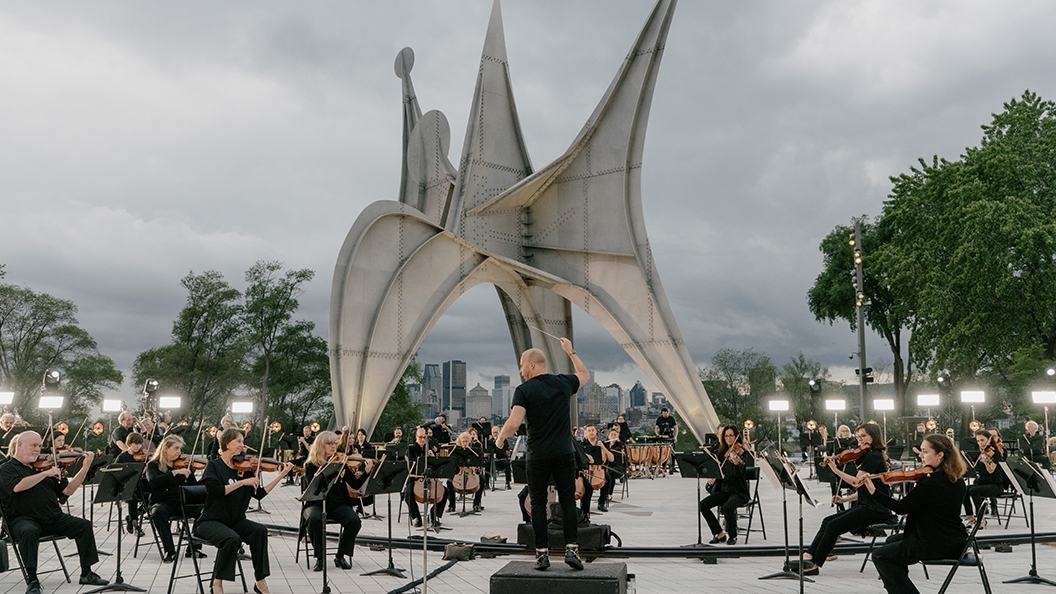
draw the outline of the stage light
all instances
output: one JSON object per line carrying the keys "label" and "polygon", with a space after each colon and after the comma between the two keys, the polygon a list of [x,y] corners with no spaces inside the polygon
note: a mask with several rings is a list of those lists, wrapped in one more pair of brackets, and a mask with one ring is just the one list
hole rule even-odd
{"label": "stage light", "polygon": [[310,427],[310,430],[314,433],[318,433],[321,429],[321,425],[317,422],[313,422]]}
{"label": "stage light", "polygon": [[931,431],[935,431],[937,428],[937,422],[933,419],[928,419],[928,420],[925,425],[927,430]]}
{"label": "stage light", "polygon": [[55,410],[63,408],[64,396],[41,396],[37,407],[42,410]]}
{"label": "stage light", "polygon": [[815,420],[811,419],[806,424],[806,426],[809,431],[813,431],[817,428],[817,424]]}
{"label": "stage light", "polygon": [[105,412],[117,412],[122,410],[123,401],[116,399],[104,399],[102,409]]}
{"label": "stage light", "polygon": [[884,411],[895,410],[895,403],[893,399],[875,399],[873,402],[874,410]]}
{"label": "stage light", "polygon": [[940,405],[940,396],[937,394],[919,394],[917,397],[918,406],[923,407],[929,407],[936,406],[936,407]]}
{"label": "stage light", "polygon": [[825,402],[826,410],[831,411],[842,411],[846,409],[846,401],[843,399],[827,399]]}
{"label": "stage light", "polygon": [[969,429],[973,432],[977,431],[981,428],[981,424],[980,422],[976,420],[972,420],[969,424]]}
{"label": "stage light", "polygon": [[155,393],[159,387],[159,382],[156,380],[151,378],[146,380],[144,386],[143,390],[143,394],[148,396]]}
{"label": "stage light", "polygon": [[985,393],[982,391],[970,391],[962,391],[960,394],[962,403],[981,403],[985,402]]}
{"label": "stage light", "polygon": [[231,412],[235,414],[251,414],[253,411],[253,407],[254,403],[250,401],[245,401],[241,402],[233,402],[231,406]]}
{"label": "stage light", "polygon": [[823,385],[823,379],[811,379],[808,383],[810,390],[811,394],[818,394],[822,391]]}
{"label": "stage light", "polygon": [[276,421],[271,424],[271,431],[274,433],[281,433],[282,431],[282,425],[280,422]]}
{"label": "stage light", "polygon": [[69,425],[65,422],[59,422],[55,427],[55,432],[65,435],[69,433]]}
{"label": "stage light", "polygon": [[0,392],[0,405],[9,405],[13,403],[14,392]]}
{"label": "stage light", "polygon": [[48,369],[45,373],[43,379],[43,387],[45,391],[57,390],[61,382],[61,372],[53,369]]}
{"label": "stage light", "polygon": [[1032,391],[1032,398],[1034,404],[1056,404],[1056,391]]}
{"label": "stage light", "polygon": [[182,404],[182,398],[178,396],[163,396],[159,398],[159,409],[179,409]]}
{"label": "stage light", "polygon": [[789,404],[788,400],[770,400],[768,403],[770,411],[789,411]]}
{"label": "stage light", "polygon": [[1050,377],[1056,376],[1056,367],[1051,367],[1046,370],[1046,375]]}

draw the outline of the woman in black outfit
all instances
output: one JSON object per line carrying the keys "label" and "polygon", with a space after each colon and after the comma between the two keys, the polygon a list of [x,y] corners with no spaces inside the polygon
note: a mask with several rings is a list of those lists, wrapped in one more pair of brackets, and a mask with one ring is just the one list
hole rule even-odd
{"label": "woman in black outfit", "polygon": [[[460,458],[464,460],[473,457],[482,457],[482,451],[473,443],[471,433],[467,431],[459,434],[455,441],[456,444],[448,456]],[[466,468],[467,475],[464,481],[469,482],[469,474],[476,472],[478,476],[478,489],[473,494],[473,511],[478,512],[483,511],[482,498],[484,490],[484,474],[481,467],[474,466],[472,467],[460,467],[459,472]],[[458,496],[455,491],[453,482],[449,479],[447,483],[447,512],[454,512]]]}
{"label": "woman in black outfit", "polygon": [[[888,469],[884,454],[885,445],[879,426],[871,422],[858,426],[856,432],[859,448],[868,446],[871,450],[857,463],[857,474],[853,476],[847,474],[833,466],[833,472],[848,483],[857,487],[857,491],[844,501],[857,500],[857,505],[825,518],[811,544],[803,556],[802,568],[804,575],[817,575],[836,542],[841,534],[863,530],[870,525],[884,522],[891,516],[891,512],[874,499],[873,492],[884,495],[889,495],[888,485],[880,483],[871,491],[861,484],[861,478],[868,475],[885,473]],[[791,561],[794,571],[798,563]]]}
{"label": "woman in black outfit", "polygon": [[209,461],[201,481],[208,491],[204,510],[195,525],[196,534],[218,548],[214,566],[211,593],[223,594],[223,580],[235,580],[235,566],[239,548],[243,541],[249,545],[255,576],[254,593],[269,594],[265,579],[270,573],[267,542],[268,536],[266,527],[246,519],[246,510],[252,498],[262,499],[289,473],[294,465],[286,463],[273,481],[265,487],[261,487],[260,478],[253,475],[245,476],[234,468],[234,458],[245,450],[242,430],[231,427],[218,434],[219,458]]}
{"label": "woman in black outfit", "polygon": [[[328,491],[326,499],[326,515],[328,521],[332,520],[340,524],[343,530],[334,559],[335,567],[347,570],[352,568],[351,561],[353,555],[356,538],[362,526],[359,516],[353,509],[348,487],[359,488],[362,482],[353,471],[346,468],[343,472],[341,484],[336,484]],[[339,437],[333,432],[324,430],[316,436],[305,464],[305,485],[309,484],[315,476],[337,453]],[[322,571],[324,562],[322,542],[324,526],[322,520],[322,501],[314,501],[305,504],[301,515],[306,522],[307,533],[312,543],[316,559],[314,571]],[[369,466],[361,470],[369,472]]]}
{"label": "woman in black outfit", "polygon": [[[873,499],[898,514],[907,514],[903,533],[887,538],[887,544],[873,552],[873,561],[888,593],[896,594],[915,594],[919,592],[908,576],[908,566],[923,560],[956,558],[961,552],[967,539],[967,532],[960,518],[960,503],[965,496],[966,488],[962,479],[966,465],[952,441],[942,434],[932,434],[923,438],[919,454],[923,463],[935,470],[932,474],[920,480],[910,492],[900,500],[876,492]],[[873,480],[865,480],[865,486],[872,492],[874,485]]]}
{"label": "woman in black outfit", "polygon": [[[751,499],[748,483],[745,474],[745,461],[731,450],[732,446],[740,441],[740,437],[733,426],[722,427],[718,453],[723,479],[707,479],[712,493],[699,502],[699,508],[714,536],[708,544],[718,544],[724,542],[733,546],[737,541],[737,509],[747,504]],[[727,529],[724,532],[711,508],[721,506]]]}
{"label": "woman in black outfit", "polygon": [[[146,467],[146,477],[150,487],[150,504],[149,513],[153,527],[161,542],[163,551],[163,562],[168,563],[173,561],[176,555],[171,532],[171,519],[181,518],[180,499],[180,488],[185,485],[196,485],[198,481],[189,465],[179,469],[172,466],[183,453],[184,440],[178,435],[170,434],[164,437],[160,445]],[[197,554],[199,558],[205,557],[198,544],[187,548],[187,557]],[[193,506],[187,510],[194,517],[201,513],[202,506]]]}
{"label": "woman in black outfit", "polygon": [[975,436],[980,452],[978,459],[974,467],[977,473],[977,477],[972,485],[968,486],[963,501],[964,510],[968,517],[968,525],[971,526],[977,521],[981,522],[980,529],[985,528],[986,517],[977,518],[973,510],[978,510],[980,506],[986,499],[1000,495],[1004,491],[1006,476],[997,463],[1006,460],[1002,450],[994,439],[991,433],[984,429],[980,429],[975,432]]}

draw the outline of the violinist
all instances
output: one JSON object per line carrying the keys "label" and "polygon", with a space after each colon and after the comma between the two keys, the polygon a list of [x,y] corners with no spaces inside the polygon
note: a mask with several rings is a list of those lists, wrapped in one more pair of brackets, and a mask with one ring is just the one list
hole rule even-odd
{"label": "violinist", "polygon": [[69,448],[65,443],[66,434],[55,432],[51,438],[51,446],[47,448],[42,448],[41,453],[50,453],[67,451]]}
{"label": "violinist", "polygon": [[[420,458],[424,456],[436,456],[438,451],[435,445],[429,446],[425,427],[418,427],[415,436],[415,442],[408,447],[406,456],[413,475],[417,470],[415,466]],[[408,481],[404,494],[404,499],[408,509],[409,517],[414,527],[422,527],[422,515],[414,493],[414,483],[423,479],[419,478]],[[430,519],[434,526],[439,526],[444,510],[443,500],[430,508]]]}
{"label": "violinist", "polygon": [[[355,442],[351,446],[352,453],[359,457],[364,458],[373,459],[377,457],[376,449],[368,440],[367,432],[361,428],[357,430]],[[374,496],[370,495],[365,497],[355,498],[355,508],[360,517],[368,517],[364,509],[364,505],[373,505],[374,501]],[[343,446],[346,440],[342,439],[347,434],[348,428],[344,427],[341,434],[334,434],[339,438],[340,442],[339,446]],[[362,486],[364,479],[362,479],[353,484],[353,488],[357,489]]]}
{"label": "violinist", "polygon": [[840,470],[833,465],[832,471],[839,477],[857,488],[856,493],[852,494],[846,501],[857,500],[857,505],[823,519],[820,527],[811,544],[804,554],[802,562],[790,561],[793,570],[798,566],[802,566],[803,575],[817,575],[840,535],[844,533],[862,531],[870,525],[885,522],[892,514],[887,508],[876,501],[873,492],[887,496],[890,492],[887,484],[881,484],[872,489],[867,489],[861,482],[865,476],[884,473],[888,469],[884,454],[885,445],[879,425],[871,423],[864,423],[857,428],[856,433],[861,458],[857,463],[857,474],[852,476]]}
{"label": "violinist", "polygon": [[[341,569],[348,570],[352,568],[351,562],[354,552],[356,538],[362,526],[360,518],[352,506],[352,499],[349,495],[349,488],[358,489],[361,485],[352,471],[346,467],[343,471],[342,481],[336,484],[327,492],[326,503],[326,519],[339,523],[343,529],[334,560],[335,566]],[[305,470],[304,486],[308,485],[319,471],[337,456],[338,436],[332,431],[323,431],[316,436],[304,466]],[[322,501],[313,501],[303,504],[302,517],[306,523],[307,533],[312,542],[316,560],[314,571],[322,571],[324,562],[322,542],[324,527],[322,521]]]}
{"label": "violinist", "polygon": [[[736,545],[738,532],[737,523],[737,509],[747,504],[751,499],[748,483],[745,472],[745,464],[743,447],[740,443],[741,438],[734,426],[730,425],[721,428],[721,437],[717,454],[723,478],[708,478],[710,494],[699,502],[699,509],[714,537],[708,544],[719,544],[724,542],[730,545]],[[720,507],[727,527],[724,531],[711,508]]]}
{"label": "violinist", "polygon": [[[830,449],[833,458],[838,458],[839,454],[855,448],[855,443],[851,433],[850,428],[846,425],[840,425],[836,432],[836,436],[832,441],[832,445]],[[837,476],[829,483],[833,502],[839,511],[846,509],[844,504],[853,499],[841,495],[840,490],[848,485]]]}
{"label": "violinist", "polygon": [[606,483],[599,495],[598,510],[607,513],[616,481],[623,476],[625,469],[624,443],[619,439],[620,431],[619,427],[615,426],[608,430],[608,439],[604,444],[605,448],[610,452],[613,457],[605,470]]}
{"label": "violinist", "polygon": [[36,574],[39,540],[42,536],[59,535],[75,540],[81,567],[80,585],[104,586],[109,583],[91,570],[91,566],[99,561],[93,529],[91,522],[62,512],[61,504],[82,484],[94,458],[94,452],[86,452],[80,471],[70,480],[62,475],[62,469],[56,466],[40,471],[33,469],[40,456],[42,437],[34,431],[27,431],[17,436],[11,446],[11,461],[0,467],[0,495],[12,539],[18,543],[26,576],[27,594],[40,594],[40,584]]}
{"label": "violinist", "polygon": [[223,431],[235,426],[233,419],[230,414],[226,414],[221,418],[220,426],[209,446],[207,456],[209,460],[213,460],[219,458],[221,449],[220,446],[220,436]]}
{"label": "violinist", "polygon": [[[476,482],[476,489],[473,493],[473,512],[479,512],[483,510],[481,503],[484,489],[482,477],[478,474],[479,468],[475,467],[461,466],[458,472],[463,473],[462,488],[468,492],[472,486],[471,482]],[[479,450],[473,446],[471,432],[463,432],[456,439],[456,444],[449,455],[463,460],[480,456]],[[457,497],[453,481],[448,479],[447,488],[448,512],[454,512]],[[477,475],[471,479],[470,474]]]}
{"label": "violinist", "polygon": [[977,521],[981,522],[980,529],[986,528],[986,517],[977,518],[974,513],[987,498],[998,496],[1005,490],[1006,476],[998,464],[1006,458],[995,442],[991,433],[984,429],[980,429],[975,432],[976,441],[979,447],[980,453],[974,466],[977,473],[977,477],[972,485],[968,486],[963,501],[964,509],[968,517],[968,526],[972,526]]}
{"label": "violinist", "polygon": [[133,433],[132,427],[133,423],[133,415],[128,411],[122,411],[118,417],[118,427],[114,428],[109,439],[106,454],[115,458],[128,449],[126,440],[131,433]]}
{"label": "violinist", "polygon": [[[114,461],[115,464],[122,464],[146,461],[146,455],[142,448],[145,441],[144,436],[139,433],[131,433],[125,438],[126,450],[117,456]],[[135,534],[140,537],[144,536],[142,529],[138,527],[136,520],[139,516],[143,498],[138,487],[135,498],[128,502],[128,515],[126,519],[126,529],[129,534]]]}
{"label": "violinist", "polygon": [[[174,562],[176,554],[171,533],[171,520],[181,518],[180,497],[180,487],[187,485],[197,485],[198,481],[189,462],[180,465],[177,469],[176,464],[188,461],[182,458],[184,441],[179,435],[166,435],[146,466],[146,478],[149,483],[151,496],[149,515],[154,529],[162,544],[164,563]],[[192,544],[187,550],[186,557],[197,555],[199,559],[205,557],[198,544]],[[202,506],[193,506],[187,511],[195,517],[201,513]]]}
{"label": "violinist", "polygon": [[207,490],[207,497],[203,512],[195,524],[196,533],[217,548],[211,591],[215,594],[223,594],[223,580],[231,581],[235,579],[236,558],[242,541],[249,545],[255,577],[254,593],[269,594],[265,579],[270,573],[267,542],[268,536],[267,528],[246,518],[246,510],[252,498],[263,499],[294,467],[289,463],[282,465],[277,477],[265,487],[253,470],[242,472],[236,469],[236,459],[245,449],[242,430],[232,427],[218,433],[221,457],[208,462],[201,481]]}
{"label": "violinist", "polygon": [[874,551],[873,561],[888,593],[903,594],[919,592],[908,576],[908,567],[922,560],[954,558],[960,555],[968,534],[960,519],[960,501],[965,497],[966,487],[961,479],[967,466],[952,441],[944,435],[935,433],[925,436],[920,445],[920,457],[924,465],[932,468],[933,472],[918,481],[913,489],[900,500],[896,500],[878,490],[871,479],[865,480],[864,485],[873,495],[873,500],[898,514],[906,514],[905,525],[902,533],[888,538],[884,546]]}

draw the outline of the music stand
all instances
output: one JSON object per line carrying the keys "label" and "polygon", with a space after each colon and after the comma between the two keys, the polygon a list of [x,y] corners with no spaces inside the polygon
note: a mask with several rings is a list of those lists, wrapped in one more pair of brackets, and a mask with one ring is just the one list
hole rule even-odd
{"label": "music stand", "polygon": [[1021,496],[1026,492],[1029,498],[1030,514],[1031,546],[1032,558],[1031,567],[1027,576],[1004,581],[1004,583],[1022,583],[1041,584],[1056,586],[1056,582],[1042,577],[1038,575],[1036,553],[1036,535],[1034,517],[1034,503],[1033,498],[1035,494],[1043,497],[1056,498],[1056,482],[1051,474],[1046,472],[1033,462],[1021,459],[1016,461],[999,462],[999,465],[1004,471],[1012,485]]}
{"label": "music stand", "polygon": [[[322,536],[320,539],[321,557],[325,562],[326,556],[326,498],[330,490],[336,483],[341,475],[344,468],[344,464],[327,464],[317,472],[304,491],[298,499],[304,504],[320,501],[322,505]],[[331,592],[328,582],[327,563],[323,562],[322,574],[323,586],[320,594],[327,594]]]}
{"label": "music stand", "polygon": [[[128,502],[135,497],[139,481],[145,467],[145,463],[125,463],[109,465],[99,471],[100,479],[99,487],[93,503],[117,502],[118,518],[123,517],[122,508],[122,502]],[[121,546],[123,530],[117,529],[117,565],[116,574],[113,583],[88,591],[84,594],[93,594],[106,591],[121,591],[146,592],[146,590],[124,582],[121,570]]]}
{"label": "music stand", "polygon": [[[789,548],[787,500],[787,492],[791,490],[796,492],[799,498],[799,559],[802,560],[803,550],[803,501],[805,497],[813,507],[817,507],[817,502],[810,494],[805,484],[798,475],[798,471],[783,455],[777,454],[771,456],[764,452],[763,457],[768,463],[760,466],[762,473],[767,475],[771,483],[782,491],[783,507],[783,518],[785,538],[785,568],[789,568]],[[803,583],[815,581],[803,576],[802,562],[797,573],[786,569],[757,579],[798,579],[800,584],[800,592],[803,593]]]}
{"label": "music stand", "polygon": [[[716,457],[708,450],[697,452],[676,453],[675,458],[680,474],[684,478],[696,478],[697,484],[697,502],[701,501],[701,478],[722,478],[721,467]],[[698,530],[698,540],[695,546],[703,546],[702,535],[701,515],[698,510],[697,516]]]}
{"label": "music stand", "polygon": [[[448,459],[457,460],[456,466],[460,469],[464,467],[473,467],[482,468],[483,462],[482,456],[470,450],[472,453],[468,455],[452,454]],[[476,510],[466,511],[466,497],[467,493],[462,493],[462,511],[458,513],[459,517],[465,517],[468,515],[480,515]],[[483,489],[483,484],[480,484],[478,488]],[[457,472],[450,477],[453,479]],[[465,476],[463,482],[463,488],[465,484]]]}
{"label": "music stand", "polygon": [[522,459],[515,460],[511,459],[510,461],[513,479],[514,484],[528,484],[526,466],[526,460]]}
{"label": "music stand", "polygon": [[[454,459],[449,457],[439,457],[424,455],[415,459],[414,466],[416,470],[421,469],[419,474],[415,476],[423,479],[424,506],[422,512],[423,534],[422,561],[423,567],[422,576],[423,594],[428,594],[428,531],[431,529],[437,532],[442,529],[435,521],[431,527],[427,523],[429,519],[429,498],[433,483],[432,479],[452,479],[455,471]],[[433,464],[428,464],[431,457]],[[408,473],[408,478],[412,477]]]}
{"label": "music stand", "polygon": [[363,576],[369,576],[377,574],[384,574],[400,578],[406,578],[402,568],[396,568],[393,561],[391,497],[393,493],[401,491],[408,475],[407,465],[401,460],[385,460],[376,466],[366,486],[366,494],[371,495],[387,494],[388,504],[388,567],[361,574]]}

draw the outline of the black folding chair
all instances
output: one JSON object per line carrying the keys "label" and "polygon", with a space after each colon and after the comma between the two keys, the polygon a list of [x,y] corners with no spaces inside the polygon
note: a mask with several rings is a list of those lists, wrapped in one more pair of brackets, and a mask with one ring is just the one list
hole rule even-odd
{"label": "black folding chair", "polygon": [[[761,532],[766,541],[765,522],[762,510],[761,503],[758,492],[759,488],[760,470],[758,466],[750,466],[745,469],[746,478],[750,483],[754,483],[752,499],[746,505],[739,508],[746,511],[738,512],[738,516],[742,518],[747,518],[748,522],[745,532],[745,543],[746,545],[752,531]],[[758,509],[760,520],[760,528],[753,530],[752,526],[756,509]]]}
{"label": "black folding chair", "polygon": [[[938,594],[944,594],[949,586],[958,568],[962,566],[974,566],[978,568],[985,594],[991,594],[991,590],[976,538],[976,534],[981,526],[981,522],[976,522],[973,527],[959,557],[954,559],[925,560],[921,562],[925,569],[928,565],[947,566],[951,568]],[[977,511],[977,518],[986,517],[986,506],[989,504],[984,502]]]}
{"label": "black folding chair", "polygon": [[[0,503],[0,528],[2,528],[2,540],[10,544],[15,555],[16,561],[23,575],[24,580],[29,579],[25,569],[20,549],[15,539],[12,534],[8,521],[8,516],[2,503]],[[57,541],[66,537],[55,535],[45,535],[38,539],[38,543],[51,542],[54,548],[56,556],[60,564],[60,568],[37,572],[38,576],[49,573],[62,571],[68,584],[72,583],[70,576],[65,564],[64,559],[58,548]]]}
{"label": "black folding chair", "polygon": [[[192,515],[188,515],[187,510],[196,505],[201,506],[205,504],[207,492],[205,486],[199,485],[181,486],[181,514],[184,519],[180,526],[179,537],[175,550],[176,554],[168,587],[167,594],[172,594],[176,580],[195,576],[197,580],[197,589],[200,594],[204,594],[203,582],[212,582],[212,573],[210,572],[203,578],[198,556],[193,554],[190,557],[194,567],[194,574],[177,575],[178,569],[184,557],[180,555],[181,548],[186,541],[187,546],[207,544],[213,546],[210,542],[194,534],[194,525],[196,518]],[[248,589],[240,558],[236,557],[236,572],[242,583],[244,593],[249,591]]]}

